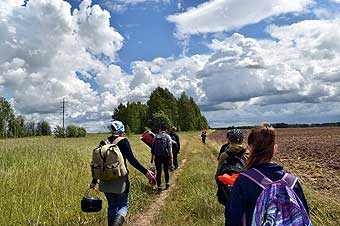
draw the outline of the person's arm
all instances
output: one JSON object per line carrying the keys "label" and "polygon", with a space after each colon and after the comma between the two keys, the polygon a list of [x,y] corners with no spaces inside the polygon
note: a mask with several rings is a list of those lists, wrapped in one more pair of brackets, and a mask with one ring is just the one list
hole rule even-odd
{"label": "person's arm", "polygon": [[169,150],[170,162],[172,166],[173,161],[173,157],[172,146],[172,140],[170,136],[168,134],[167,137],[167,149]]}
{"label": "person's arm", "polygon": [[309,209],[305,196],[303,192],[303,190],[299,182],[297,182],[294,187],[294,189],[293,189],[296,194],[299,198],[304,206],[309,216]]}
{"label": "person's arm", "polygon": [[223,163],[227,158],[228,156],[226,152],[223,152],[220,157],[218,161],[217,168],[218,170],[220,168]]}
{"label": "person's arm", "polygon": [[177,144],[178,152],[180,151],[180,143],[179,136],[177,134],[175,135]]}
{"label": "person's arm", "polygon": [[242,178],[238,178],[232,187],[228,202],[226,206],[225,213],[226,226],[241,226],[242,224],[242,218],[245,211],[244,200],[244,193],[239,179],[243,179]]}
{"label": "person's arm", "polygon": [[143,167],[135,157],[133,153],[129,142],[127,139],[124,139],[117,143],[121,151],[130,164],[139,171],[145,175],[147,173],[147,169]]}
{"label": "person's arm", "polygon": [[218,160],[219,160],[221,155],[225,150],[228,145],[228,142],[227,144],[223,144],[220,149],[217,159]]}

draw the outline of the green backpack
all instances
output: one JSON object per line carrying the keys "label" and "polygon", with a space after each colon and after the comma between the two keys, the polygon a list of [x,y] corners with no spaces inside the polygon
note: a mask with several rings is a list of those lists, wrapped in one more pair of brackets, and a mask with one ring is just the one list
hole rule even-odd
{"label": "green backpack", "polygon": [[109,181],[114,180],[127,175],[127,170],[125,165],[123,156],[117,144],[120,140],[126,139],[123,137],[117,137],[112,144],[107,140],[105,140],[105,144],[98,147],[93,150],[91,166],[92,177],[103,181]]}

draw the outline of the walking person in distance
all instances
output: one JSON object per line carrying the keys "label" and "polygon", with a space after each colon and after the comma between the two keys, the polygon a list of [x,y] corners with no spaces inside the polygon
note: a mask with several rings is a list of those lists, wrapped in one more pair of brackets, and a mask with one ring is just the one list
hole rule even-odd
{"label": "walking person in distance", "polygon": [[170,130],[170,132],[169,134],[172,140],[172,147],[173,159],[174,169],[177,169],[178,167],[178,155],[180,152],[180,142],[179,137],[176,132],[177,128],[173,126]]}
{"label": "walking person in distance", "polygon": [[161,123],[159,133],[154,137],[151,152],[152,155],[151,160],[151,165],[155,160],[156,171],[157,191],[160,192],[162,191],[161,183],[162,167],[163,167],[166,186],[165,185],[165,189],[168,189],[170,187],[169,182],[169,167],[172,167],[173,160],[172,145],[171,137],[167,134],[167,126],[165,122]]}

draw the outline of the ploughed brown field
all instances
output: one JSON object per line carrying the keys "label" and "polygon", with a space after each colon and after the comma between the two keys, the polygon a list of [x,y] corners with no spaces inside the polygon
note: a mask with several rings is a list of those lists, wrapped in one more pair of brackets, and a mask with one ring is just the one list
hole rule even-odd
{"label": "ploughed brown field", "polygon": [[[331,193],[339,195],[340,191],[340,127],[323,127],[319,128],[283,128],[276,129],[277,139],[276,137],[276,142],[279,146],[279,152],[276,156],[276,161],[284,165],[285,169],[289,172],[291,172],[298,176],[302,182],[312,188],[314,191]],[[208,138],[216,141],[221,144],[225,142],[225,137],[226,131],[219,130],[210,134]],[[250,130],[243,130],[245,137],[245,144]]]}

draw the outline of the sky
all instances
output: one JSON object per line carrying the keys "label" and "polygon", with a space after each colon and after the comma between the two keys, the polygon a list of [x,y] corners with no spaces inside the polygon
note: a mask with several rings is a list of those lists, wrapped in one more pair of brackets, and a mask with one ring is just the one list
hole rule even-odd
{"label": "sky", "polygon": [[30,121],[48,120],[52,127],[62,124],[61,103],[64,97],[66,102],[66,125],[72,124],[84,127],[90,132],[104,132],[114,110],[119,104],[134,101],[146,102],[152,91],[158,86],[169,89],[177,98],[183,91],[193,97],[208,121],[210,127],[222,127],[234,125],[254,125],[264,122],[307,123],[340,122],[340,0],[198,0],[16,0],[1,0],[0,5],[0,94],[10,101],[17,114],[23,115]]}

